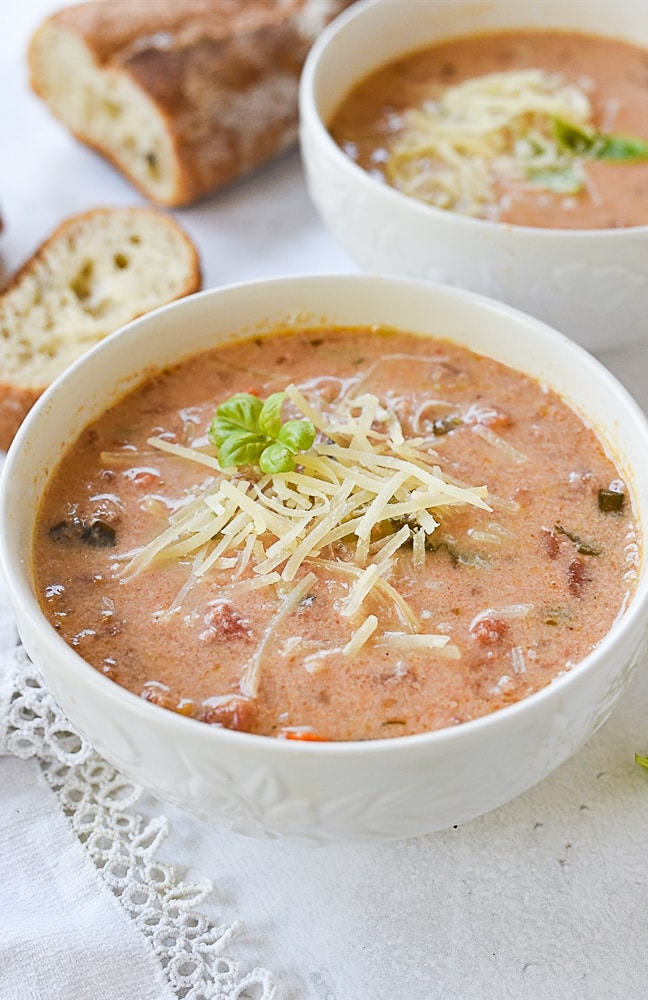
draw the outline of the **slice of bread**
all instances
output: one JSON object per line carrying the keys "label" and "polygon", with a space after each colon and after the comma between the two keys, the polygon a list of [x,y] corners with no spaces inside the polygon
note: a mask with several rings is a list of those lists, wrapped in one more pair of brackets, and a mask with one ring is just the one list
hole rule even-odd
{"label": "slice of bread", "polygon": [[30,85],[79,139],[112,161],[150,200],[168,206],[187,204],[260,166],[291,145],[297,138],[299,76],[309,48],[324,26],[353,0],[131,0],[117,4],[112,0],[97,0],[57,11],[36,30],[29,47]]}
{"label": "slice of bread", "polygon": [[141,314],[201,288],[200,258],[191,240],[171,217],[152,208],[99,208],[65,220],[11,279],[0,295],[0,448],[6,449],[28,410],[48,385],[75,359],[105,336]]}

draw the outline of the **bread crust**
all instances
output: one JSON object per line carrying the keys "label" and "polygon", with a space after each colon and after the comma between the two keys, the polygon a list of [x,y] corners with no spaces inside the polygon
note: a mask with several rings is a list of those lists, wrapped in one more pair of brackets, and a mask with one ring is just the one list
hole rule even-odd
{"label": "bread crust", "polygon": [[[108,0],[96,0],[58,11],[35,32],[30,45],[29,58],[32,87],[83,143],[93,146],[120,169],[149,199],[173,207],[193,202],[267,162],[291,145],[297,138],[299,76],[310,45],[321,27],[348,6],[353,0],[155,0],[131,0],[127,6]],[[45,60],[51,59],[53,33],[75,36],[107,82],[118,77],[135,86],[150,108],[170,148],[174,176],[169,190],[162,193],[140,171],[134,172],[116,144],[98,138],[60,111],[44,70]]]}
{"label": "bread crust", "polygon": [[[156,209],[138,206],[137,208],[96,208],[64,220],[38,248],[33,254],[8,280],[0,292],[0,311],[13,294],[32,276],[41,277],[49,251],[64,243],[75,230],[101,223],[102,219],[117,213],[135,213],[140,218],[149,216],[158,221],[162,219],[185,248],[187,265],[185,279],[177,294],[164,298],[165,303],[200,290],[202,283],[201,265],[197,249],[189,237],[171,216]],[[47,380],[31,385],[19,385],[7,378],[4,372],[0,372],[0,450],[6,450],[28,412],[49,384]],[[129,319],[135,319],[146,311],[133,307]]]}
{"label": "bread crust", "polygon": [[14,386],[0,381],[0,450],[6,451],[9,447],[23,420],[43,391]]}
{"label": "bread crust", "polygon": [[65,238],[69,232],[80,225],[90,224],[94,221],[117,212],[135,212],[139,215],[148,215],[154,219],[164,218],[166,224],[173,228],[175,235],[184,245],[191,262],[190,271],[186,283],[186,289],[178,297],[186,295],[199,290],[202,284],[202,272],[200,258],[196,247],[185,231],[177,223],[171,214],[143,206],[135,208],[117,209],[110,207],[96,207],[63,220],[38,247],[19,269],[11,274],[0,290],[0,306],[8,294],[21,283],[27,275],[36,272],[50,248]]}

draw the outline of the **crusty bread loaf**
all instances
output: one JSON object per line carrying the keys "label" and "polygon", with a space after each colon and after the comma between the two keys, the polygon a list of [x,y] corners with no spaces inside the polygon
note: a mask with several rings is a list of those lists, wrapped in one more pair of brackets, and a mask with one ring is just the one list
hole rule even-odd
{"label": "crusty bread loaf", "polygon": [[201,284],[200,264],[195,247],[177,223],[165,213],[147,207],[95,209],[64,221],[17,273],[0,294],[0,448],[7,448],[26,413],[46,387],[75,359],[105,336],[132,319],[160,305],[198,290]]}
{"label": "crusty bread loaf", "polygon": [[173,207],[194,201],[271,159],[295,141],[297,133],[298,79],[308,50],[321,28],[353,0],[130,0],[119,4],[110,0],[95,0],[58,11],[38,28],[30,42],[29,59],[32,87],[78,138],[106,156],[152,201]]}

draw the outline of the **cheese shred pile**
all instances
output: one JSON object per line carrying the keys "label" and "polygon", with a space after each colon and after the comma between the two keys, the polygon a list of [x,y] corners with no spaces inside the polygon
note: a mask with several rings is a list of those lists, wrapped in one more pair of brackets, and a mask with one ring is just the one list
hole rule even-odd
{"label": "cheese shred pile", "polygon": [[588,126],[593,110],[585,92],[559,75],[530,69],[488,74],[445,89],[438,99],[404,112],[403,127],[385,165],[386,177],[393,186],[412,196],[441,208],[475,216],[496,203],[495,185],[498,179],[504,182],[529,181],[562,193],[573,193],[581,188],[584,180],[578,163],[559,144],[552,132],[552,121],[559,120],[577,127]]}
{"label": "cheese shred pile", "polygon": [[[388,580],[394,555],[408,544],[415,565],[424,562],[426,541],[439,526],[439,514],[445,509],[465,504],[489,511],[486,486],[474,488],[447,481],[423,438],[405,439],[399,421],[370,393],[348,401],[344,411],[330,420],[314,408],[294,385],[285,391],[296,412],[314,422],[319,435],[311,449],[299,455],[294,471],[256,477],[219,468],[215,455],[158,438],[149,439],[150,446],[219,471],[206,488],[172,516],[168,527],[130,559],[121,576],[127,581],[161,560],[192,560],[192,568],[185,590],[213,569],[229,570],[235,579],[246,579],[252,587],[280,584],[283,589],[282,618],[314,581],[312,569],[334,571],[348,578],[348,593],[340,613],[358,626],[342,652],[353,656],[370,637],[379,635],[378,643],[396,648],[432,649],[451,658],[459,655],[446,636],[418,634],[418,623],[405,601]],[[363,605],[369,596],[388,603],[403,629],[398,632],[379,631],[375,614],[363,614]],[[250,663],[244,686],[249,692],[256,688],[258,663]],[[344,559],[332,559],[330,546],[343,541],[348,554]]]}

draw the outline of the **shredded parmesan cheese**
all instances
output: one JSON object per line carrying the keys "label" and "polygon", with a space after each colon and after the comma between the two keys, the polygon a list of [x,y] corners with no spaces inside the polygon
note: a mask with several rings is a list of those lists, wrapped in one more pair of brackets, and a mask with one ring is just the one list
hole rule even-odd
{"label": "shredded parmesan cheese", "polygon": [[247,663],[240,686],[243,695],[250,698],[255,698],[257,694],[263,656],[274,637],[275,633],[281,622],[293,612],[316,580],[315,574],[311,572],[306,575],[293,589],[282,603],[280,609],[272,619],[267,627],[259,644]]}
{"label": "shredded parmesan cheese", "polygon": [[[386,562],[396,551],[399,548],[412,537],[412,531],[410,527],[406,525],[397,532],[389,537],[381,548],[377,562],[379,566]],[[418,529],[421,533],[423,529]]]}
{"label": "shredded parmesan cheese", "polygon": [[420,568],[425,564],[425,532],[423,528],[418,528],[413,533],[413,561],[415,566]]}
{"label": "shredded parmesan cheese", "polygon": [[495,203],[494,189],[497,178],[522,182],[552,171],[571,170],[576,191],[586,180],[577,163],[561,148],[552,132],[552,119],[558,119],[576,126],[585,126],[591,121],[592,109],[588,97],[580,87],[566,81],[561,74],[529,69],[495,73],[470,79],[440,92],[437,98],[404,113],[404,127],[386,163],[386,176],[391,184],[408,194],[441,208],[476,216]]}
{"label": "shredded parmesan cheese", "polygon": [[375,631],[378,625],[378,618],[374,615],[369,615],[344,647],[342,652],[346,656],[350,656],[355,655],[362,646]]}
{"label": "shredded parmesan cheese", "polygon": [[513,646],[510,652],[513,667],[514,674],[520,674],[526,672],[526,665],[523,650],[518,646]]}
{"label": "shredded parmesan cheese", "polygon": [[433,651],[451,659],[460,659],[460,652],[457,646],[450,644],[450,637],[446,635],[430,634],[414,634],[391,632],[385,632],[381,639],[381,643],[396,649]]}
{"label": "shredded parmesan cheese", "polygon": [[476,424],[472,426],[472,432],[479,436],[491,446],[500,451],[500,453],[514,464],[519,465],[523,465],[528,461],[528,457],[513,446],[489,427],[481,424]]}
{"label": "shredded parmesan cheese", "polygon": [[534,609],[534,605],[530,603],[522,603],[505,606],[497,609],[493,608],[487,608],[474,617],[470,625],[471,631],[480,621],[493,618],[508,619],[521,619],[527,617],[530,612]]}
{"label": "shredded parmesan cheese", "polygon": [[180,445],[169,441],[162,437],[157,437],[151,439],[147,442],[155,448],[167,453],[190,459],[216,471],[222,472],[217,458],[200,450]]}
{"label": "shredded parmesan cheese", "polygon": [[[411,632],[417,632],[418,624],[415,616],[411,609],[400,593],[385,580],[378,578],[374,585],[374,596],[379,599],[383,598],[394,609],[402,624]],[[309,564],[316,566],[320,566],[334,573],[345,575],[360,576],[363,571],[352,564],[321,559],[312,559]]]}
{"label": "shredded parmesan cheese", "polygon": [[[488,510],[486,486],[474,488],[450,482],[422,449],[419,456],[410,441],[407,459],[398,454],[401,444],[391,448],[390,439],[373,434],[372,426],[380,405],[376,397],[366,393],[352,401],[355,415],[343,414],[339,424],[333,424],[304,398],[293,385],[286,392],[295,406],[317,426],[327,439],[299,457],[301,467],[292,472],[267,476],[256,483],[222,474],[203,494],[173,517],[168,528],[128,562],[123,576],[132,577],[159,558],[185,558],[207,545],[210,549],[196,574],[205,575],[217,560],[245,552],[246,565],[251,562],[256,575],[279,571],[283,580],[294,580],[305,562],[318,557],[323,549],[339,540],[354,537],[366,562],[371,534],[383,522],[409,521],[390,537],[380,555],[381,565],[418,530],[417,552],[419,560],[427,538],[439,525],[433,511],[465,504]],[[381,574],[370,562],[354,585],[348,612],[354,614]],[[173,444],[164,439],[150,439],[151,446],[205,464],[206,453]],[[261,559],[254,555],[255,547],[249,536],[260,543]]]}
{"label": "shredded parmesan cheese", "polygon": [[[245,667],[240,689],[246,697],[255,698],[264,656],[282,621],[293,611],[318,577],[311,570],[317,567],[350,578],[339,612],[351,624],[366,601],[371,600],[376,613],[369,613],[337,651],[346,657],[354,656],[369,639],[398,648],[435,651],[449,657],[459,654],[444,635],[419,635],[419,622],[404,599],[388,580],[396,553],[407,543],[412,546],[414,564],[420,566],[425,560],[426,541],[439,525],[444,508],[466,505],[489,511],[486,486],[472,487],[445,477],[423,438],[405,439],[399,419],[369,393],[344,400],[329,418],[315,408],[294,385],[285,392],[295,408],[314,423],[322,436],[307,452],[299,454],[295,470],[255,478],[221,470],[216,455],[170,442],[167,438],[151,438],[148,445],[184,460],[194,461],[218,472],[201,492],[170,516],[168,526],[144,548],[132,554],[121,575],[128,580],[160,560],[191,559],[191,571],[171,610],[176,610],[191,587],[215,568],[231,568],[233,588],[246,589],[297,582],[289,591]],[[378,618],[382,608],[400,623],[401,632],[385,632]],[[331,546],[345,542],[348,558],[326,558]],[[322,669],[324,661],[312,653],[307,669]]]}
{"label": "shredded parmesan cheese", "polygon": [[341,613],[347,617],[353,617],[358,610],[365,599],[373,588],[379,576],[383,574],[388,568],[388,564],[384,563],[380,565],[374,563],[364,569],[355,581],[351,589],[348,600]]}

